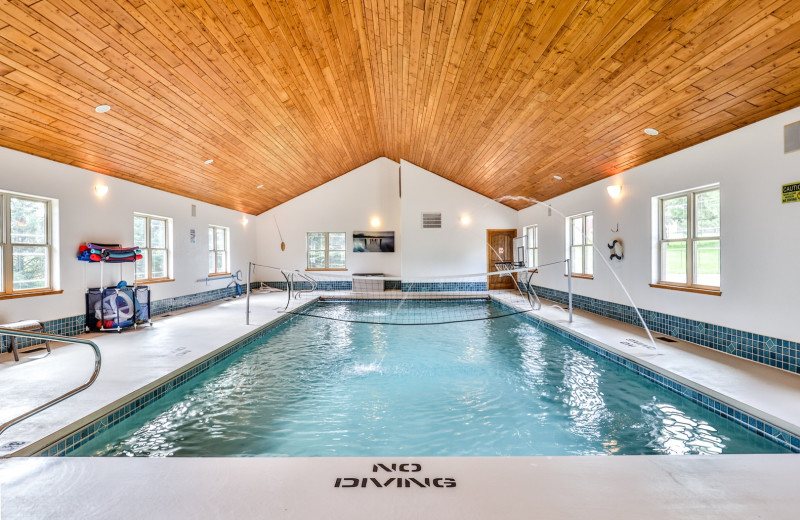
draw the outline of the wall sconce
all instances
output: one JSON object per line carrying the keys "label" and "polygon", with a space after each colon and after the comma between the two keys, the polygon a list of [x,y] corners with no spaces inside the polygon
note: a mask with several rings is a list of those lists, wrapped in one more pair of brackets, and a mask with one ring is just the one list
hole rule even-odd
{"label": "wall sconce", "polygon": [[617,199],[621,197],[622,186],[620,185],[611,185],[607,187],[607,191],[610,197],[614,199]]}
{"label": "wall sconce", "polygon": [[373,217],[370,222],[371,226],[374,228],[376,228],[380,226],[381,224],[381,222],[379,218],[377,217]]}
{"label": "wall sconce", "polygon": [[107,185],[102,184],[98,184],[94,186],[94,189],[96,193],[99,197],[102,197],[106,195],[109,189]]}
{"label": "wall sconce", "polygon": [[465,226],[469,224],[471,220],[469,216],[467,215],[462,215],[459,220],[461,224]]}
{"label": "wall sconce", "polygon": [[241,220],[242,225],[245,226],[248,224],[249,220],[246,215],[243,215],[243,216]]}

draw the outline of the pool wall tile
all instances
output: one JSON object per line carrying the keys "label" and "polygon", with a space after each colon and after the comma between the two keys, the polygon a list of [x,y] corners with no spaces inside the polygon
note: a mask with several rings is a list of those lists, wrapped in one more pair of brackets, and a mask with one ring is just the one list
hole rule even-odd
{"label": "pool wall tile", "polygon": [[[800,373],[800,361],[797,356],[800,351],[799,343],[779,338],[766,336],[731,328],[644,309],[640,309],[641,317],[654,334],[666,335],[794,373]],[[625,323],[641,326],[641,322],[634,307],[580,295],[573,294],[573,307]],[[563,305],[568,305],[568,292],[532,285],[533,289],[538,296]]]}

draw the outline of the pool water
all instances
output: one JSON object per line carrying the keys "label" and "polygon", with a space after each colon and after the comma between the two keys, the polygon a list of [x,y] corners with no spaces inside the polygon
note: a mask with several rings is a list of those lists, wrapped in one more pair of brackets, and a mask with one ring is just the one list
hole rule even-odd
{"label": "pool water", "polygon": [[[70,453],[74,456],[477,456],[766,453],[787,450],[556,335],[540,329],[521,316],[440,325],[406,326],[364,324],[300,316],[276,328],[273,332]],[[331,306],[331,313],[355,312],[346,302]],[[490,315],[494,303],[482,303]]]}

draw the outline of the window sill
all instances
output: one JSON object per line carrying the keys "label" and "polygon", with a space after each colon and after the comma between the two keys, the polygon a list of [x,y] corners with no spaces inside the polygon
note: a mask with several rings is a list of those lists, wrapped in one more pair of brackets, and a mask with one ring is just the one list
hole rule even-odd
{"label": "window sill", "polygon": [[345,268],[308,268],[304,271],[346,271],[349,269]]}
{"label": "window sill", "polygon": [[231,275],[231,273],[210,273],[208,276],[208,278],[215,278],[230,277]]}
{"label": "window sill", "polygon": [[[574,273],[570,276],[573,278],[583,279],[592,280],[594,279],[593,275],[581,274],[576,274]],[[569,277],[565,273],[564,277]]]}
{"label": "window sill", "polygon": [[0,294],[0,300],[8,299],[21,298],[40,296],[49,295],[62,294],[64,290],[45,290],[43,291],[19,293],[4,294]]}
{"label": "window sill", "polygon": [[143,285],[147,284],[148,285],[158,283],[162,283],[173,282],[176,280],[169,278],[161,278],[157,279],[142,279],[134,281],[135,285]]}
{"label": "window sill", "polygon": [[658,283],[660,284],[649,284],[652,288],[665,289],[679,291],[718,296],[721,296],[721,289],[713,289],[696,287],[686,286],[679,286],[668,284]]}

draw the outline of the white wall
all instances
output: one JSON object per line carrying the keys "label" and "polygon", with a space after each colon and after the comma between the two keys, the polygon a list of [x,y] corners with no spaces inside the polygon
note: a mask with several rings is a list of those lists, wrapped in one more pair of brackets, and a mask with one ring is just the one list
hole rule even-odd
{"label": "white wall", "polygon": [[[800,181],[800,152],[783,154],[783,126],[800,120],[800,108],[781,114],[548,201],[554,210],[549,218],[544,203],[519,211],[519,227],[539,224],[540,264],[565,258],[564,216],[593,210],[595,221],[595,280],[574,280],[575,293],[615,302],[629,304],[622,290],[599,258],[608,256],[607,243],[620,236],[625,242],[625,259],[611,264],[639,307],[738,329],[800,342],[800,331],[795,322],[800,309],[796,271],[800,252],[800,203],[781,204],[781,184]],[[653,255],[652,197],[719,182],[721,190],[722,296],[715,296],[651,288]],[[543,268],[536,284],[566,291],[562,268]],[[615,201],[606,194],[606,186],[617,183],[624,185],[622,198]],[[619,233],[610,231],[619,224]]]}
{"label": "white wall", "polygon": [[[399,164],[386,158],[380,158],[258,216],[258,262],[265,265],[302,270],[306,269],[306,233],[313,231],[343,231],[347,233],[347,274],[366,272],[384,273],[388,276],[432,276],[486,272],[486,229],[514,229],[517,225],[517,212],[511,209],[405,161]],[[352,253],[352,232],[360,230],[371,230],[370,221],[375,216],[381,219],[380,230],[395,231],[395,253]],[[443,229],[421,229],[421,215],[423,211],[442,212]],[[255,280],[283,280],[277,271],[258,268]],[[465,226],[458,221],[462,215],[470,215],[471,223]],[[398,174],[402,171],[402,197],[399,196]],[[286,245],[285,251],[281,251],[278,227]]]}
{"label": "white wall", "polygon": [[[387,276],[399,276],[401,271],[400,256],[405,243],[401,228],[400,203],[398,188],[398,164],[386,158],[379,158],[262,214],[257,217],[258,243],[258,263],[283,268],[296,269],[302,271],[306,269],[306,232],[345,232],[347,236],[346,258],[347,274],[360,273],[383,273]],[[395,253],[364,252],[358,253],[353,252],[352,231],[371,231],[395,231]],[[282,281],[279,271],[257,268],[253,279],[267,281]],[[371,227],[371,219],[378,217],[381,223],[378,228]],[[283,252],[280,247],[281,235],[286,246]]]}
{"label": "white wall", "polygon": [[[404,160],[401,160],[402,182],[402,208],[404,248],[402,254],[403,275],[408,276],[439,276],[482,273],[487,271],[487,229],[513,229],[517,227],[517,211],[445,179]],[[442,229],[422,229],[422,212],[440,212],[442,216]],[[465,225],[460,222],[461,216],[468,216],[471,221]]]}
{"label": "white wall", "polygon": [[[83,314],[85,310],[84,294],[87,287],[97,287],[99,283],[100,265],[76,260],[79,245],[88,241],[133,245],[133,213],[138,212],[173,218],[173,268],[174,282],[151,284],[151,299],[156,300],[201,292],[226,286],[228,281],[196,282],[208,275],[207,245],[209,224],[229,227],[231,232],[231,266],[234,271],[240,269],[245,273],[248,260],[255,258],[256,232],[252,216],[248,226],[243,226],[241,213],[172,194],[0,147],[0,189],[29,195],[58,199],[59,227],[59,249],[57,256],[60,267],[60,294],[0,300],[0,323],[26,319],[48,320]],[[122,279],[133,283],[133,264],[109,264],[104,266],[106,284],[117,283],[122,265]],[[110,187],[104,198],[96,197],[93,186],[99,181]],[[196,243],[190,244],[189,229],[196,229]],[[197,205],[197,217],[191,217],[191,204]]]}

